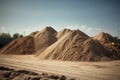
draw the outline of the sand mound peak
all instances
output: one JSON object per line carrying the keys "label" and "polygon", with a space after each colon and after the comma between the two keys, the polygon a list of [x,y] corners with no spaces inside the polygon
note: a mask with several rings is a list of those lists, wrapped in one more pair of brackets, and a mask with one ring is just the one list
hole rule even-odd
{"label": "sand mound peak", "polygon": [[34,37],[40,37],[45,35],[49,35],[56,34],[58,32],[51,27],[46,27],[44,28],[40,31],[35,34]]}
{"label": "sand mound peak", "polygon": [[103,32],[100,33],[94,37],[93,38],[93,39],[98,40],[104,42],[115,42],[115,40],[110,34]]}
{"label": "sand mound peak", "polygon": [[62,33],[67,32],[71,32],[73,30],[67,29],[66,28],[62,30],[59,32],[64,32]]}
{"label": "sand mound peak", "polygon": [[47,26],[40,31],[44,32],[48,31],[53,33],[57,31],[55,30],[50,26]]}
{"label": "sand mound peak", "polygon": [[33,37],[38,33],[40,32],[38,31],[34,31],[36,32],[32,32],[32,33],[28,35]]}
{"label": "sand mound peak", "polygon": [[56,37],[59,39],[66,34],[73,32],[69,29],[64,29],[58,32]]}
{"label": "sand mound peak", "polygon": [[88,35],[87,35],[78,29],[77,30],[73,30],[72,34],[76,35],[77,34],[78,34],[82,37],[88,37]]}
{"label": "sand mound peak", "polygon": [[79,30],[73,30],[67,29],[63,29],[63,30],[58,32],[57,35],[57,37],[58,39],[67,34],[72,34],[73,36],[77,34],[79,34],[79,36],[84,37],[88,37],[88,35],[87,35],[78,29]]}

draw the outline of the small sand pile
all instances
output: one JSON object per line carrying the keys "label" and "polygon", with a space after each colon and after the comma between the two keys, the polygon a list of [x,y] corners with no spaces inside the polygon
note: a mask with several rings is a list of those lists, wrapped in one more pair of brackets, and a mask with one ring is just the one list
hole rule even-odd
{"label": "small sand pile", "polygon": [[85,61],[99,61],[106,60],[110,60],[115,59],[111,57],[112,53],[104,48],[105,47],[101,45],[98,41],[94,40],[91,38],[90,38],[85,41],[83,43],[81,47],[82,47],[81,50],[78,51],[82,54],[81,58],[83,58],[80,60]]}
{"label": "small sand pile", "polygon": [[103,33],[100,33],[96,36],[92,38],[96,40],[97,40],[109,51],[113,53],[111,56],[116,59],[120,59],[120,45],[117,41],[117,39],[116,39],[109,34],[107,33],[101,32]]}
{"label": "small sand pile", "polygon": [[[74,30],[66,29],[62,29],[64,30],[58,32],[56,37],[59,39],[65,35],[66,34],[73,32]],[[75,31],[79,33],[79,35],[83,36],[87,36],[88,37],[86,34],[81,31],[77,30],[75,30]]]}
{"label": "small sand pile", "polygon": [[41,52],[45,50],[46,48],[52,44],[57,40],[56,35],[57,32],[52,28],[50,27],[45,27],[43,30],[34,32],[32,33],[28,36],[21,38],[17,39],[13,41],[9,44],[1,49],[0,53],[3,54],[32,54],[38,51]]}
{"label": "small sand pile", "polygon": [[30,54],[34,52],[35,48],[34,42],[34,38],[30,36],[26,36],[26,37],[16,39],[10,43],[6,46],[1,49],[1,54]]}

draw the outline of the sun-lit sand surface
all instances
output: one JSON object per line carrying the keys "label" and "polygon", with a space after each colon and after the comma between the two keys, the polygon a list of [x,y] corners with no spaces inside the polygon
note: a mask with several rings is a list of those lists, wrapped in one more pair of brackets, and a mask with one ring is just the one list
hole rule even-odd
{"label": "sun-lit sand surface", "polygon": [[41,60],[37,58],[34,57],[34,55],[0,55],[0,66],[3,66],[10,67],[14,69],[23,69],[33,71],[39,73],[43,72],[63,75],[78,79],[83,80],[120,80],[120,60],[116,61],[111,61],[107,62],[109,61],[103,62],[78,62],[64,61],[48,60]]}

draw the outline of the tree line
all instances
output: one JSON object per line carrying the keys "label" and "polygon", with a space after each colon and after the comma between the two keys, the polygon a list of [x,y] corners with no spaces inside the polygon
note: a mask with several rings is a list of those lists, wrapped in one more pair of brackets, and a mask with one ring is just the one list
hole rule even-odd
{"label": "tree line", "polygon": [[13,33],[15,34],[11,35],[8,33],[0,33],[0,38],[4,38],[5,39],[10,38],[14,39],[23,37],[23,35],[18,33]]}

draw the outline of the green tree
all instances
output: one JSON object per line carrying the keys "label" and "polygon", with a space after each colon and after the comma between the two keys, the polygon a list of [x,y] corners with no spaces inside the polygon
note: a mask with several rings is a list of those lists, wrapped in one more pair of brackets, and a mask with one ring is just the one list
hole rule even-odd
{"label": "green tree", "polygon": [[24,37],[23,36],[22,34],[16,33],[14,34],[13,35],[13,39],[20,38]]}
{"label": "green tree", "polygon": [[8,33],[0,33],[0,38],[11,38],[11,35]]}
{"label": "green tree", "polygon": [[19,38],[19,33],[14,33],[13,36],[14,39]]}

